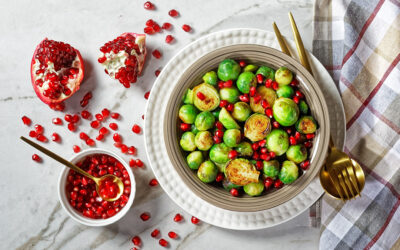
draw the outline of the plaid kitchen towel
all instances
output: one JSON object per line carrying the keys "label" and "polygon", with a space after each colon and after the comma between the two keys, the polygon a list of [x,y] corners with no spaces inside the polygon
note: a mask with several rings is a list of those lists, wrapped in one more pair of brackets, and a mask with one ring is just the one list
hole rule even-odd
{"label": "plaid kitchen towel", "polygon": [[400,0],[316,0],[315,7],[313,52],[330,72],[341,94],[345,109],[347,137],[345,144],[345,152],[359,162],[366,175],[366,182],[361,198],[344,203],[325,195],[322,202],[322,222],[320,244],[320,249],[390,249],[399,238],[400,230],[400,76]]}

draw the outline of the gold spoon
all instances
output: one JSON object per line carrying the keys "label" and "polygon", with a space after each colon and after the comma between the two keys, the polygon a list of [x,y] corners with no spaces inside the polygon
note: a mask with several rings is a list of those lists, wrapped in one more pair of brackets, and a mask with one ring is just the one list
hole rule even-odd
{"label": "gold spoon", "polygon": [[[20,139],[27,143],[48,156],[59,162],[67,167],[68,167],[82,175],[94,181],[96,185],[96,190],[100,197],[104,200],[109,201],[113,201],[118,200],[123,193],[124,187],[122,180],[118,177],[114,175],[110,174],[105,175],[99,178],[91,175],[72,163],[63,158],[47,149],[32,141],[22,136],[21,135]],[[101,195],[99,188],[106,180],[117,184],[119,190],[118,194],[114,197],[112,198],[106,197]]]}

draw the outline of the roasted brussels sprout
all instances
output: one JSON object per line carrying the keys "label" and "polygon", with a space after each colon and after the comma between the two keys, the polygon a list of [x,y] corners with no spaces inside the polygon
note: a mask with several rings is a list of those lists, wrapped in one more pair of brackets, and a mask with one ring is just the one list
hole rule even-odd
{"label": "roasted brussels sprout", "polygon": [[187,159],[188,166],[192,169],[198,169],[201,164],[204,160],[203,155],[200,151],[194,151],[189,154],[186,159]]}
{"label": "roasted brussels sprout", "polygon": [[237,88],[235,87],[231,87],[229,88],[223,88],[219,90],[220,96],[221,99],[224,100],[228,101],[230,103],[234,103],[238,101],[239,100],[239,96],[240,94]]}
{"label": "roasted brussels sprout", "polygon": [[300,112],[305,115],[308,113],[309,108],[307,103],[303,100],[301,100],[298,105]]}
{"label": "roasted brussels sprout", "polygon": [[239,129],[240,127],[228,111],[224,108],[222,108],[219,114],[219,120],[223,125],[226,129]]}
{"label": "roasted brussels sprout", "polygon": [[279,173],[279,179],[285,184],[289,184],[294,182],[298,177],[299,173],[297,165],[293,162],[291,161],[284,161],[282,165],[281,169]]}
{"label": "roasted brussels sprout", "polygon": [[195,137],[195,143],[196,147],[200,150],[205,151],[209,150],[213,144],[212,134],[208,131],[201,131],[197,133]]}
{"label": "roasted brussels sprout", "polygon": [[231,183],[227,178],[225,178],[222,183],[223,186],[225,190],[229,191],[233,188],[234,188],[238,189],[242,187],[242,186]]}
{"label": "roasted brussels sprout", "polygon": [[301,133],[304,134],[310,134],[315,132],[317,128],[317,124],[315,120],[312,116],[302,116],[296,123],[296,130]]}
{"label": "roasted brussels sprout", "polygon": [[[271,107],[273,107],[274,103],[277,98],[276,92],[272,89],[271,88],[267,88],[264,86],[260,86],[257,88],[257,92],[261,97],[261,98],[266,100]],[[250,106],[253,112],[264,114],[264,109],[261,104],[261,100],[257,103],[255,103],[254,98],[255,97],[251,97],[250,100]]]}
{"label": "roasted brussels sprout", "polygon": [[[193,103],[196,107],[197,108],[202,111],[211,111],[215,109],[219,106],[220,100],[219,95],[216,89],[211,85],[206,83],[201,83],[203,84],[198,85],[194,88],[193,89],[193,96],[194,100]],[[199,95],[205,97],[203,98],[199,98]]]}
{"label": "roasted brussels sprout", "polygon": [[234,104],[234,108],[232,112],[232,115],[235,120],[242,122],[246,120],[250,115],[251,113],[251,109],[249,105],[247,103],[243,102],[237,102]]}
{"label": "roasted brussels sprout", "polygon": [[288,135],[284,130],[280,129],[273,129],[269,135],[267,136],[266,143],[268,150],[273,152],[278,156],[280,156],[284,154],[287,150],[289,146],[289,140]]}
{"label": "roasted brussels sprout", "polygon": [[183,132],[180,142],[180,144],[183,150],[188,151],[192,151],[196,150],[195,139],[195,134],[189,131],[184,133]]}
{"label": "roasted brussels sprout", "polygon": [[252,183],[258,182],[259,178],[259,171],[257,171],[255,167],[249,160],[242,158],[239,158],[229,161],[225,168],[225,175],[230,182],[234,184],[242,186],[247,184]]}
{"label": "roasted brussels sprout", "polygon": [[198,113],[198,111],[193,105],[189,104],[182,105],[179,111],[179,118],[185,123],[189,124],[193,124],[195,120]]}
{"label": "roasted brussels sprout", "polygon": [[219,143],[221,144],[214,144],[211,148],[209,152],[209,156],[212,161],[220,164],[224,164],[229,161],[229,159],[228,155],[231,148],[229,147],[224,143]]}
{"label": "roasted brussels sprout", "polygon": [[193,98],[194,98],[193,94],[193,90],[189,89],[188,88],[184,95],[182,99],[183,103],[186,104],[193,104]]}
{"label": "roasted brussels sprout", "polygon": [[260,196],[264,189],[264,185],[262,181],[260,179],[258,182],[252,183],[247,184],[243,186],[243,189],[246,194],[250,196]]}
{"label": "roasted brussels sprout", "polygon": [[212,114],[211,112],[206,111],[199,113],[196,117],[195,121],[195,125],[198,130],[203,131],[207,130],[213,127],[214,126],[215,118]]}
{"label": "roasted brussels sprout", "polygon": [[218,85],[217,84],[217,75],[215,71],[211,71],[204,74],[204,76],[202,78],[204,82],[214,86]]}
{"label": "roasted brussels sprout", "polygon": [[199,131],[193,123],[191,126],[191,132],[195,134],[196,135]]}
{"label": "roasted brussels sprout", "polygon": [[270,177],[270,178],[274,179],[278,176],[279,172],[279,162],[276,160],[272,160],[270,161],[263,161],[263,172],[266,177]]}
{"label": "roasted brussels sprout", "polygon": [[276,71],[275,76],[275,80],[279,85],[280,86],[286,85],[290,84],[293,78],[293,75],[291,71],[285,67],[281,67]]}
{"label": "roasted brussels sprout", "polygon": [[226,145],[230,147],[235,147],[240,143],[241,139],[241,133],[239,129],[229,129],[227,130],[226,130],[223,136],[223,140]]}
{"label": "roasted brussels sprout", "polygon": [[248,142],[241,142],[236,146],[235,150],[238,152],[239,156],[245,157],[249,157],[253,155],[253,150],[251,144]]}
{"label": "roasted brussels sprout", "polygon": [[250,87],[255,86],[257,85],[257,81],[255,75],[251,72],[244,72],[240,74],[237,81],[236,82],[237,88],[243,93],[249,93],[250,89]]}
{"label": "roasted brussels sprout", "polygon": [[217,73],[219,78],[223,81],[234,80],[238,79],[241,69],[239,64],[235,61],[232,59],[225,59],[219,64],[218,71]]}
{"label": "roasted brussels sprout", "polygon": [[244,127],[244,136],[254,142],[257,141],[264,139],[267,136],[271,129],[270,119],[266,116],[262,114],[252,114],[246,121]]}
{"label": "roasted brussels sprout", "polygon": [[282,85],[284,86],[280,86],[276,91],[277,96],[279,97],[292,98],[295,92],[294,92],[293,88],[289,85]]}
{"label": "roasted brussels sprout", "polygon": [[289,147],[286,153],[286,156],[288,160],[292,161],[297,164],[298,164],[306,160],[307,158],[307,150],[304,145],[293,145]]}
{"label": "roasted brussels sprout", "polygon": [[219,118],[220,109],[215,109],[217,110],[212,111],[213,116],[217,119]]}
{"label": "roasted brussels sprout", "polygon": [[216,177],[218,173],[218,169],[212,161],[204,161],[200,166],[197,172],[197,175],[199,179],[203,182],[208,183],[215,181]]}
{"label": "roasted brussels sprout", "polygon": [[262,66],[257,70],[256,74],[260,74],[264,76],[265,78],[274,80],[275,78],[275,70],[274,70],[271,68],[267,66]]}
{"label": "roasted brussels sprout", "polygon": [[299,109],[297,105],[292,99],[281,97],[276,100],[273,106],[273,115],[276,121],[283,126],[290,126],[294,124],[295,124],[298,119],[299,115]]}
{"label": "roasted brussels sprout", "polygon": [[243,70],[243,72],[253,72],[257,70],[258,68],[258,66],[251,64],[247,65],[246,65]]}
{"label": "roasted brussels sprout", "polygon": [[225,167],[226,163],[222,164],[223,163],[219,163],[213,162],[216,166],[217,167],[219,172],[224,173],[225,171]]}

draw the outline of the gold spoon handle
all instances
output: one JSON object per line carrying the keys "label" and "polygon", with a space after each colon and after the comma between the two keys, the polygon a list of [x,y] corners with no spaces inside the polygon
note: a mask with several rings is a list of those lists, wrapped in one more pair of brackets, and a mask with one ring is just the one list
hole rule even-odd
{"label": "gold spoon handle", "polygon": [[97,183],[97,178],[91,175],[80,168],[74,164],[65,159],[51,151],[28,139],[22,136],[21,135],[20,139],[50,157],[64,165],[72,169],[82,175],[91,179]]}
{"label": "gold spoon handle", "polygon": [[282,51],[284,53],[290,56],[291,56],[291,54],[288,48],[282,35],[281,35],[280,31],[275,22],[273,24],[274,31],[277,38]]}

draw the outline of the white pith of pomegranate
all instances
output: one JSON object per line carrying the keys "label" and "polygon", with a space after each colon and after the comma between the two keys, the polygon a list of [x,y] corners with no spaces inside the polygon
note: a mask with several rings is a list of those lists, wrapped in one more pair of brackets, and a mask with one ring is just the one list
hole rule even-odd
{"label": "white pith of pomegranate", "polygon": [[68,44],[52,40],[46,38],[36,47],[31,64],[31,78],[33,87],[38,97],[52,108],[58,110],[62,110],[64,105],[62,102],[72,96],[79,88],[84,75],[84,69],[83,60],[80,54],[80,52]]}
{"label": "white pith of pomegranate", "polygon": [[127,88],[129,88],[131,83],[135,83],[137,81],[137,77],[141,74],[145,61],[147,52],[145,45],[145,40],[146,36],[144,34],[128,33],[124,33],[115,39],[104,44],[100,49],[102,53],[98,60],[104,67],[107,74],[111,77],[117,80]]}

